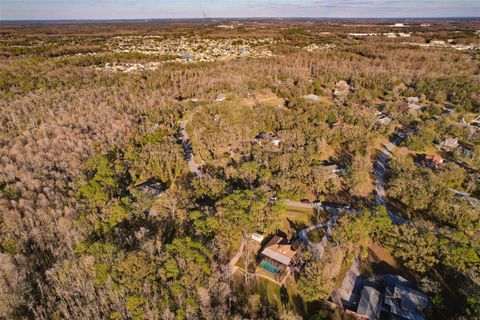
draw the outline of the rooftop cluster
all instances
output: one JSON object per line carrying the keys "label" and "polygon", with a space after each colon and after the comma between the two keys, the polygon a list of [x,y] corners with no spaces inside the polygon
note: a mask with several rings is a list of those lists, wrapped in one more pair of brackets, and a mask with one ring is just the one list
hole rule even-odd
{"label": "rooftop cluster", "polygon": [[135,52],[144,54],[161,55],[172,55],[185,62],[200,62],[224,60],[239,58],[260,58],[274,56],[268,46],[274,42],[272,38],[258,39],[217,39],[199,38],[195,37],[189,38],[185,37],[168,39],[156,36],[132,36],[128,37],[114,37],[110,39],[109,46],[113,52]]}

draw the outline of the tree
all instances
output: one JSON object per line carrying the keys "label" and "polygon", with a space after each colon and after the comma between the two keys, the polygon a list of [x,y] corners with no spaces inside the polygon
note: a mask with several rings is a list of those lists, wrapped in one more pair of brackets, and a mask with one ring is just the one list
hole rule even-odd
{"label": "tree", "polygon": [[410,269],[420,273],[425,273],[438,263],[438,253],[439,247],[438,240],[434,233],[426,229],[421,229],[417,227],[405,225],[401,225],[397,230],[397,234],[395,236],[397,241],[394,245],[394,253],[396,257],[400,258],[405,264]]}
{"label": "tree", "polygon": [[327,299],[330,295],[335,286],[335,281],[340,271],[344,255],[342,251],[337,248],[331,247],[327,247],[324,255],[321,260],[317,261],[312,260],[307,263],[297,282],[298,291],[303,300],[309,302]]}

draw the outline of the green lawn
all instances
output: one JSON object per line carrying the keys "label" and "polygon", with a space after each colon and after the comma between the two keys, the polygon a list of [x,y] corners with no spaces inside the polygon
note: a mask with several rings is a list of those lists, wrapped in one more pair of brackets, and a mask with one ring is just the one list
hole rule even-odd
{"label": "green lawn", "polygon": [[314,229],[309,232],[308,232],[307,236],[310,241],[314,243],[320,243],[322,240],[325,234],[325,232],[323,228],[318,228]]}
{"label": "green lawn", "polygon": [[260,294],[263,304],[275,306],[279,310],[285,309],[292,310],[306,319],[319,311],[323,307],[318,303],[306,303],[298,294],[295,281],[290,277],[283,288],[268,280],[261,278],[257,278],[257,292]]}
{"label": "green lawn", "polygon": [[260,295],[262,299],[262,303],[275,306],[279,310],[286,308],[289,310],[293,310],[297,313],[301,315],[305,315],[306,311],[306,305],[303,301],[299,296],[296,289],[296,285],[293,280],[289,280],[283,288],[274,283],[266,279],[262,278],[257,278],[257,291]]}
{"label": "green lawn", "polygon": [[280,222],[280,230],[288,233],[289,231],[292,232],[295,230],[300,230],[311,225],[313,216],[313,209],[293,207],[287,206],[286,209],[286,213],[283,217]]}

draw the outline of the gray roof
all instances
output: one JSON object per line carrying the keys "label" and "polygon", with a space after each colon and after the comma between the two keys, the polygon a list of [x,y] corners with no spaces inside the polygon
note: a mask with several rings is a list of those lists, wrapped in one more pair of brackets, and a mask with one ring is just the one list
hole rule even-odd
{"label": "gray roof", "polygon": [[380,304],[381,301],[380,296],[381,298],[380,292],[376,289],[372,287],[365,286],[362,290],[360,301],[358,306],[357,313],[366,317],[371,320],[376,320],[379,312]]}
{"label": "gray roof", "polygon": [[359,268],[359,262],[358,257],[348,271],[343,280],[341,286],[336,290],[342,300],[342,304],[351,306],[358,301],[360,294],[360,290],[362,283],[363,277],[362,279],[361,274]]}
{"label": "gray roof", "polygon": [[424,320],[423,312],[428,306],[429,304],[427,295],[423,293],[408,287],[402,285],[398,285],[394,288],[393,293],[385,298],[385,304],[390,306],[390,312],[403,318],[403,319],[414,320]]}
{"label": "gray roof", "polygon": [[277,252],[267,247],[262,251],[262,255],[266,256],[285,265],[289,265],[291,261],[291,258],[287,256]]}

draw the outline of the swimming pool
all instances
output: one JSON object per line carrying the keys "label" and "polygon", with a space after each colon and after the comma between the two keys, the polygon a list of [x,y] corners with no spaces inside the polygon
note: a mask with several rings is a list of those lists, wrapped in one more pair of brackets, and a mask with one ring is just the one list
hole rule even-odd
{"label": "swimming pool", "polygon": [[262,261],[261,267],[266,270],[273,273],[278,273],[279,271],[277,267],[273,265],[266,261],[264,261],[263,263]]}

